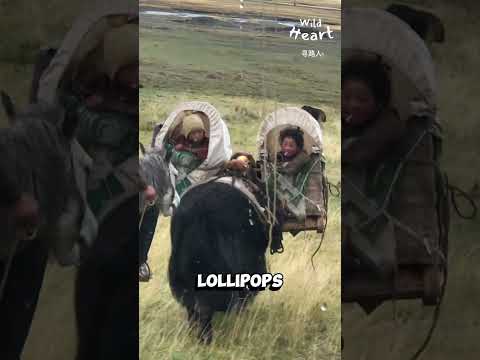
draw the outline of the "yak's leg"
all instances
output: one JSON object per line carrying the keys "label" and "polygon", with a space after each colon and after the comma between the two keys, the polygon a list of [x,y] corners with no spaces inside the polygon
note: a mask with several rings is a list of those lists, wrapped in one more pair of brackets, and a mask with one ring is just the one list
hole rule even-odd
{"label": "yak's leg", "polygon": [[138,355],[138,197],[136,196],[125,202],[103,222],[99,230],[99,235],[88,255],[87,260],[80,267],[77,283],[77,317],[79,332],[79,354],[77,360],[83,360],[133,358]]}
{"label": "yak's leg", "polygon": [[194,309],[190,307],[188,307],[187,310],[187,317],[188,321],[191,326],[195,325],[196,319],[196,314]]}
{"label": "yak's leg", "polygon": [[103,308],[100,304],[106,300],[101,298],[103,297],[103,284],[101,271],[87,263],[81,265],[78,270],[76,282],[75,305],[77,324],[77,337],[78,339],[76,360],[83,360],[96,359],[99,353],[101,328],[104,322],[104,316],[103,312],[98,310]]}
{"label": "yak's leg", "polygon": [[[117,253],[110,262],[109,269],[109,284],[104,291],[109,300],[107,308],[105,310],[107,317],[101,338],[103,342],[100,359],[138,359],[138,353],[139,321],[138,304],[139,289],[138,278],[138,261],[137,252],[139,239],[138,236],[138,225],[134,223],[134,226],[127,226],[121,231],[125,236],[126,243],[121,246],[119,244]],[[119,238],[115,233],[111,233],[111,238]],[[130,204],[130,209],[136,209]],[[127,208],[127,213],[131,211]]]}
{"label": "yak's leg", "polygon": [[[11,267],[4,294],[0,302],[0,359],[5,360],[15,360],[19,359],[28,335],[40,292],[42,285],[48,257],[48,251],[40,242],[33,242],[24,250],[15,257]],[[0,276],[3,275],[4,267],[4,263],[0,263]]]}
{"label": "yak's leg", "polygon": [[205,306],[198,306],[198,305],[193,308],[187,308],[187,312],[189,324],[193,327],[198,328],[198,336],[201,342],[208,345],[212,342],[213,338],[213,329],[212,325],[213,311],[209,308]]}
{"label": "yak's leg", "polygon": [[198,322],[200,326],[200,331],[199,335],[200,339],[204,344],[208,345],[212,342],[213,338],[213,329],[212,325],[213,313],[212,309],[207,306],[200,305],[197,309],[198,315]]}

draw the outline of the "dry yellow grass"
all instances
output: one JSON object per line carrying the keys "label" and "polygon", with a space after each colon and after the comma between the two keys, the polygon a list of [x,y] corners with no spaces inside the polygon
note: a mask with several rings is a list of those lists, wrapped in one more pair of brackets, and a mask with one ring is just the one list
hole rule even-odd
{"label": "dry yellow grass", "polygon": [[[171,296],[166,275],[169,252],[169,228],[167,219],[162,219],[162,224],[158,229],[150,255],[150,263],[155,276],[149,283],[141,286],[140,294],[141,338],[141,359],[242,359],[338,359],[340,326],[338,314],[339,310],[339,260],[338,237],[333,234],[339,222],[332,221],[321,252],[315,259],[317,270],[313,270],[310,264],[310,257],[319,240],[319,236],[299,235],[297,239],[290,238],[285,242],[286,250],[282,255],[268,256],[269,267],[272,272],[283,272],[285,284],[279,292],[266,291],[258,296],[252,305],[246,308],[242,314],[218,315],[215,319],[215,338],[213,344],[207,347],[199,344],[188,328],[184,311]],[[339,217],[334,212],[332,218]]]}

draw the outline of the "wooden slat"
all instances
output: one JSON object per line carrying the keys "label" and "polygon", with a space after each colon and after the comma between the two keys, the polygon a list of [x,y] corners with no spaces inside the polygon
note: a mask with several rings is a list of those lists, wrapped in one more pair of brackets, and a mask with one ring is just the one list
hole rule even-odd
{"label": "wooden slat", "polygon": [[[400,268],[396,277],[396,285],[394,289],[391,281],[382,280],[364,272],[360,272],[350,275],[348,279],[342,278],[342,302],[380,301],[384,301],[394,299],[422,299],[432,305],[433,303],[432,298],[436,298],[431,294],[440,294],[440,290],[443,279],[443,274],[432,267],[413,267]],[[428,270],[430,276],[425,276]],[[430,284],[425,284],[427,280]]]}
{"label": "wooden slat", "polygon": [[358,273],[350,277],[342,286],[342,302],[355,302],[368,299],[373,299],[378,301],[392,299],[394,296],[398,299],[411,299],[422,298],[424,289],[422,272],[403,270],[397,276],[397,282],[395,291],[394,293],[392,283],[388,281],[383,281],[365,273]]}
{"label": "wooden slat", "polygon": [[305,221],[299,222],[295,219],[288,219],[284,224],[282,228],[283,232],[298,231],[308,231],[315,230],[313,231],[323,232],[325,228],[325,219],[320,216],[308,216]]}

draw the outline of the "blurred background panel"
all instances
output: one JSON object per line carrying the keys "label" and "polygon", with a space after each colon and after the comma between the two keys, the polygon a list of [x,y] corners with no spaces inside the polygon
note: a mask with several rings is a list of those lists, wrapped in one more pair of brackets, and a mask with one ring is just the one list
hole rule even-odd
{"label": "blurred background panel", "polygon": [[[428,12],[437,17],[445,27],[443,42],[427,42],[434,61],[438,96],[437,100],[439,121],[443,129],[443,150],[440,166],[448,175],[450,183],[462,188],[469,197],[478,203],[480,170],[478,159],[480,128],[477,115],[478,109],[480,74],[477,63],[480,52],[480,43],[477,35],[480,30],[480,23],[478,19],[479,3],[475,1],[375,1],[343,0],[342,9],[355,7],[384,9],[393,4],[406,5],[420,11]],[[478,265],[480,257],[479,247],[476,241],[480,227],[479,217],[470,220],[460,217],[452,206],[449,239],[448,266],[449,270],[444,299],[438,314],[438,320],[429,344],[420,358],[436,360],[457,359],[476,359],[480,351],[480,345],[476,339],[480,324],[480,313],[477,305],[480,300],[480,269]],[[356,304],[342,304],[342,332],[345,346],[342,355],[343,359],[411,359],[426,338],[435,316],[435,306],[425,306],[418,300],[386,301],[368,315]],[[463,213],[468,214],[472,210],[468,201],[460,200],[459,205]],[[368,37],[375,38],[376,34],[364,33]],[[403,44],[396,44],[400,51]],[[346,18],[343,26],[348,26]]]}
{"label": "blurred background panel", "polygon": [[[52,46],[59,46],[76,17],[96,2],[92,0],[75,0],[67,2],[56,0],[49,0],[38,2],[21,0],[17,1],[0,1],[0,89],[9,93],[19,108],[28,103],[35,59],[41,48]],[[73,297],[75,273],[75,268],[63,268],[53,263],[48,265],[34,318],[24,350],[22,359],[27,360],[45,359],[52,360],[66,360],[74,358],[76,345],[75,332],[75,320],[73,308]],[[0,112],[0,126],[6,126],[6,117],[2,108]]]}

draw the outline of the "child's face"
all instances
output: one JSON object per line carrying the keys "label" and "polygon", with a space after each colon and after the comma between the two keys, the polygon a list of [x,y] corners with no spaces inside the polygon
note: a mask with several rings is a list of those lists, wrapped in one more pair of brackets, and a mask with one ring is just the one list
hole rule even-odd
{"label": "child's face", "polygon": [[139,74],[138,67],[136,64],[132,64],[123,67],[118,71],[115,77],[117,82],[123,86],[130,89],[134,90],[138,89],[139,85]]}
{"label": "child's face", "polygon": [[194,130],[190,132],[187,139],[193,143],[199,143],[205,138],[205,134],[204,130]]}
{"label": "child's face", "polygon": [[355,126],[364,124],[373,119],[377,111],[378,105],[371,90],[364,81],[356,79],[350,79],[344,81],[342,88],[342,117],[347,124]]}
{"label": "child's face", "polygon": [[296,155],[298,153],[299,149],[297,144],[293,138],[291,137],[285,137],[282,142],[281,145],[281,150],[284,156],[288,157],[292,157]]}
{"label": "child's face", "polygon": [[115,75],[114,82],[114,87],[110,89],[109,97],[113,97],[133,106],[138,105],[139,90],[139,85],[138,66],[133,64],[122,67]]}

